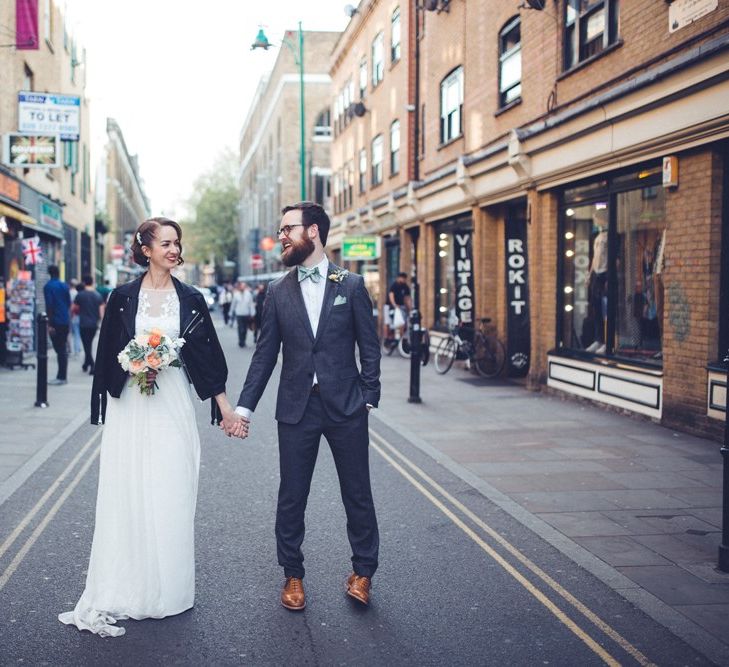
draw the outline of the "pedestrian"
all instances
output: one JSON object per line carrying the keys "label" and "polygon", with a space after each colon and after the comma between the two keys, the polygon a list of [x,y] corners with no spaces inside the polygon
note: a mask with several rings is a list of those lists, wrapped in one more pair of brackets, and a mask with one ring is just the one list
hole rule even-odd
{"label": "pedestrian", "polygon": [[92,347],[100,319],[103,315],[105,305],[102,296],[93,287],[93,278],[89,275],[85,275],[82,280],[79,291],[74,301],[79,310],[80,332],[84,350],[84,361],[81,369],[91,375],[94,375],[94,361],[92,351]]}
{"label": "pedestrian", "polygon": [[83,282],[71,281],[69,290],[71,302],[71,309],[70,328],[72,348],[72,355],[75,359],[79,355],[82,349],[82,342],[80,332],[80,324],[78,306],[74,303],[79,290],[83,290]]}
{"label": "pedestrian", "polygon": [[108,297],[112,290],[109,279],[105,279],[103,285],[97,285],[96,291],[102,296],[104,303],[107,303]]}
{"label": "pedestrian", "polygon": [[254,342],[257,342],[260,332],[262,320],[263,306],[265,301],[266,289],[265,283],[260,283],[257,288],[255,296],[254,334]]}
{"label": "pedestrian", "polygon": [[[380,396],[380,351],[370,297],[361,276],[350,273],[329,262],[324,250],[330,225],[326,211],[316,203],[304,202],[285,207],[278,236],[282,247],[282,262],[293,270],[269,285],[263,311],[261,332],[235,412],[250,420],[284,347],[275,418],[278,422],[280,481],[275,529],[278,559],[286,578],[280,598],[282,606],[294,612],[305,608],[303,553],[301,547],[305,531],[305,510],[321,437],[325,435],[333,455],[347,518],[347,533],[352,551],[352,571],[346,582],[346,594],[363,605],[369,604],[371,579],[377,569],[379,545],[378,528],[370,485],[368,411],[377,406]],[[358,351],[360,370],[356,364],[355,347]]]}
{"label": "pedestrian", "polygon": [[43,288],[46,311],[48,318],[48,331],[57,359],[58,368],[56,378],[47,383],[51,385],[67,385],[67,373],[68,359],[67,342],[69,333],[71,300],[69,286],[59,279],[60,273],[58,267],[51,264],[48,268],[50,279]]}
{"label": "pedestrian", "polygon": [[[181,227],[167,218],[151,218],[140,225],[131,244],[135,262],[147,269],[139,278],[116,289],[109,298],[100,332],[92,392],[92,424],[107,421],[102,433],[94,534],[84,591],[73,611],[59,614],[59,621],[104,636],[120,636],[126,631],[115,624],[120,619],[162,618],[183,612],[193,606],[195,589],[194,524],[200,457],[200,441],[188,378],[203,401],[212,397],[212,416],[229,431],[242,419],[235,416],[225,394],[227,367],[204,297],[197,289],[174,278],[171,272],[182,263]],[[158,372],[148,371],[147,381],[156,382],[157,391],[146,396],[137,384],[131,384],[117,357],[135,335],[152,334],[158,329],[158,346],[162,336],[185,339],[179,353],[186,367],[167,367]]]}
{"label": "pedestrian", "polygon": [[246,347],[247,338],[247,334],[251,321],[255,314],[255,303],[249,287],[245,282],[239,281],[236,287],[236,291],[232,298],[231,307],[231,312],[236,319],[238,332],[238,343],[241,348]]}
{"label": "pedestrian", "polygon": [[231,304],[233,296],[230,284],[226,283],[220,289],[218,297],[218,301],[222,311],[225,325],[228,325],[230,314]]}
{"label": "pedestrian", "polygon": [[401,271],[388,290],[388,303],[390,306],[391,317],[390,328],[390,337],[394,335],[397,338],[401,338],[403,334],[407,321],[408,312],[411,307],[411,292],[407,282],[407,274]]}

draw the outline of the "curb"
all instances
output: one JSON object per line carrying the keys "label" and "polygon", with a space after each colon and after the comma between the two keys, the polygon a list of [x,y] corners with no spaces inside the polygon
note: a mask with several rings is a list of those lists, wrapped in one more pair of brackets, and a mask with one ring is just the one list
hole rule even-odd
{"label": "curb", "polygon": [[378,421],[394,431],[415,447],[480,493],[528,529],[597,578],[610,588],[694,649],[716,664],[729,664],[729,647],[692,621],[578,544],[517,503],[509,497],[415,434],[384,415],[380,409],[376,415],[370,415],[371,420]]}

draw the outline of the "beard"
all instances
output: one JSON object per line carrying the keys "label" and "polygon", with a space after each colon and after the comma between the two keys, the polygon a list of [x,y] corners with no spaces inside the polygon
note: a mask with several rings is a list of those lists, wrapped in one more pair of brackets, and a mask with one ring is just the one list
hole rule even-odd
{"label": "beard", "polygon": [[292,267],[300,264],[310,256],[315,251],[315,245],[313,241],[307,237],[301,239],[294,242],[285,253],[281,255],[281,260],[284,265],[288,267]]}

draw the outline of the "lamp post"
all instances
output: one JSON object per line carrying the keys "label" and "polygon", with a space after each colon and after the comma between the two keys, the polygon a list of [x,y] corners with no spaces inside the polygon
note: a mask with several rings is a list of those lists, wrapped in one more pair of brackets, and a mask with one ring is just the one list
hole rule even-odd
{"label": "lamp post", "polygon": [[[305,139],[305,102],[304,79],[304,41],[301,21],[298,22],[298,35],[296,46],[288,38],[288,32],[282,42],[291,52],[299,71],[299,91],[300,95],[299,106],[300,134],[300,183],[301,201],[306,200],[306,162]],[[268,49],[271,45],[262,28],[260,28],[255,40],[251,47],[251,51],[258,48]]]}
{"label": "lamp post", "polygon": [[[718,569],[725,572],[729,572],[729,391],[727,391],[727,399],[725,405],[725,423],[723,444],[721,451],[723,462],[723,492],[722,533],[722,542],[719,546],[718,551]],[[729,350],[724,362],[728,365],[728,373],[727,377],[729,378]],[[727,389],[729,389],[729,383],[727,383]]]}

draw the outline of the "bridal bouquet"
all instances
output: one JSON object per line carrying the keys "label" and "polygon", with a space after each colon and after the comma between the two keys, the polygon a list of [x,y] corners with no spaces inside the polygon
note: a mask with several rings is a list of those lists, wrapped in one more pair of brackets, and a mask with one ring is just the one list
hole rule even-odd
{"label": "bridal bouquet", "polygon": [[129,386],[137,385],[141,393],[147,395],[153,395],[158,387],[156,379],[158,373],[168,367],[181,367],[179,352],[185,341],[182,337],[174,339],[167,336],[159,329],[152,329],[149,333],[139,334],[134,337],[118,355],[118,360],[123,369],[131,375],[132,379]]}

